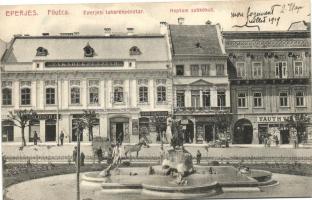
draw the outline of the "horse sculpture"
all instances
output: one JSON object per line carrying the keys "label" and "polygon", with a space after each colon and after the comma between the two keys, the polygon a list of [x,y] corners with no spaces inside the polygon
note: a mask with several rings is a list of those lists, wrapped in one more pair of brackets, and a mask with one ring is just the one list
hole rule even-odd
{"label": "horse sculpture", "polygon": [[132,152],[136,152],[137,153],[136,157],[138,158],[139,151],[141,150],[142,146],[149,147],[149,146],[146,142],[145,140],[141,140],[140,142],[134,145],[125,145],[124,148],[124,153],[126,158],[127,158],[127,154],[130,153],[130,160],[131,158],[131,154]]}

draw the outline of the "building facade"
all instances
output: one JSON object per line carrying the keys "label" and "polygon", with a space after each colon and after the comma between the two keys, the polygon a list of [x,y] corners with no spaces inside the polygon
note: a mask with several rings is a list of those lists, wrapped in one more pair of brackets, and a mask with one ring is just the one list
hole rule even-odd
{"label": "building facade", "polygon": [[[60,35],[50,35],[46,33],[41,36],[15,35],[6,49],[1,61],[2,142],[21,142],[21,129],[7,118],[9,111],[31,109],[37,112],[36,120],[26,129],[26,141],[31,142],[35,131],[39,134],[42,142],[57,142],[61,131],[65,132],[65,142],[77,141],[76,131],[74,127],[75,121],[82,116],[84,110],[95,111],[97,120],[93,129],[93,135],[109,138],[112,142],[137,143],[142,136],[151,143],[160,143],[164,132],[168,132],[171,116],[178,121],[182,129],[184,143],[200,143],[214,141],[224,137],[217,125],[217,119],[225,114],[233,117],[226,136],[230,135],[233,144],[261,144],[268,135],[277,134],[282,144],[287,144],[291,141],[287,121],[293,114],[303,114],[312,118],[311,44],[310,37],[310,30],[292,31],[258,31],[220,32],[220,24],[212,25],[209,21],[204,25],[183,25],[184,18],[179,18],[177,25],[160,22],[161,34],[140,35],[133,33],[133,28],[128,28],[126,34],[112,34],[110,28],[106,28],[102,36],[81,36],[77,33],[64,33]],[[82,142],[89,142],[88,131],[83,134]],[[312,126],[310,122],[307,126],[306,132],[312,134]]]}
{"label": "building facade", "polygon": [[[2,84],[2,133],[3,141],[21,141],[21,128],[13,126],[13,122],[8,120],[7,115],[9,111],[24,109],[33,109],[38,115],[36,120],[25,130],[26,142],[32,142],[34,131],[38,133],[42,142],[57,142],[61,130],[65,133],[65,142],[77,141],[74,125],[76,119],[82,116],[83,110],[95,110],[97,122],[93,129],[93,135],[107,137],[113,142],[119,140],[125,143],[135,143],[139,141],[140,131],[154,144],[159,140],[156,129],[155,116],[164,119],[161,121],[166,129],[166,118],[171,111],[171,95],[172,81],[169,75],[171,70],[169,49],[167,39],[161,34],[149,35],[138,35],[133,33],[133,29],[128,29],[128,33],[121,35],[112,34],[108,27],[102,36],[81,36],[77,34],[64,34],[57,36],[51,36],[47,34],[40,36],[15,36],[11,42],[3,57],[1,74]],[[87,131],[82,137],[82,141],[89,141]]]}
{"label": "building facade", "polygon": [[[291,142],[291,138],[290,131],[287,125],[287,119],[296,114],[308,115],[311,119],[312,108],[311,89],[311,43],[309,30],[303,30],[301,31],[268,31],[224,32],[225,46],[228,56],[228,62],[229,76],[231,84],[231,106],[235,117],[233,131],[233,144],[263,144],[265,138],[276,133],[281,144],[287,144]],[[306,133],[311,133],[311,124],[307,124]]]}
{"label": "building facade", "polygon": [[173,72],[172,71],[173,93],[173,114],[175,119],[180,121],[182,126],[184,143],[199,143],[215,141],[218,137],[215,121],[216,115],[230,112],[230,90],[226,64],[227,64],[227,56],[225,52],[219,25],[213,25],[209,23],[202,25],[183,25],[183,18],[179,18],[178,25],[167,25],[168,34],[170,39],[170,44],[172,56]]}

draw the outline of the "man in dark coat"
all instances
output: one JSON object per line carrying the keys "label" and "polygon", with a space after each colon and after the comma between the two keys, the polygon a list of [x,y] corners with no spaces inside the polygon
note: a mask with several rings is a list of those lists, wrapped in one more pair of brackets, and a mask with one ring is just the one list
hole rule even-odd
{"label": "man in dark coat", "polygon": [[63,147],[64,136],[64,132],[62,130],[60,136],[61,144]]}
{"label": "man in dark coat", "polygon": [[82,151],[81,154],[80,158],[82,160],[80,162],[80,166],[84,166],[85,155]]}
{"label": "man in dark coat", "polygon": [[37,145],[38,138],[39,138],[37,133],[38,132],[34,131],[34,137],[33,135],[34,145]]}

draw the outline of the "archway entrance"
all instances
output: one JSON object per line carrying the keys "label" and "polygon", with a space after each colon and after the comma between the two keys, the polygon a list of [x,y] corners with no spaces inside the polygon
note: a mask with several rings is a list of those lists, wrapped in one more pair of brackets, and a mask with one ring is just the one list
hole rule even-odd
{"label": "archway entrance", "polygon": [[120,143],[120,144],[124,142],[130,142],[129,129],[129,118],[123,117],[115,117],[110,119],[110,141],[114,143]]}
{"label": "archway entrance", "polygon": [[253,133],[253,128],[251,122],[247,119],[240,119],[235,123],[234,130],[233,140],[233,144],[250,144],[252,143]]}

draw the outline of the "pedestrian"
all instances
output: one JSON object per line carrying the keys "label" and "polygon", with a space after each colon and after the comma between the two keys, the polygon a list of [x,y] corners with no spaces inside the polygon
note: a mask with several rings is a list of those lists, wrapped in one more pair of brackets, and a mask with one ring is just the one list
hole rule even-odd
{"label": "pedestrian", "polygon": [[62,147],[63,145],[64,138],[65,136],[63,130],[62,130],[60,135],[61,145]]}
{"label": "pedestrian", "polygon": [[197,160],[197,164],[200,164],[201,158],[201,154],[199,150],[197,150],[197,155],[196,156]]}
{"label": "pedestrian", "polygon": [[84,166],[84,163],[85,155],[82,151],[81,153],[80,160],[81,158],[80,162],[80,166]]}
{"label": "pedestrian", "polygon": [[34,131],[33,142],[34,140],[34,145],[37,145],[38,137],[38,135],[36,131]]}
{"label": "pedestrian", "polygon": [[74,147],[72,158],[73,156],[73,162],[77,163],[77,146]]}
{"label": "pedestrian", "polygon": [[97,150],[98,162],[99,164],[102,160],[102,155],[103,151],[102,151],[101,147]]}
{"label": "pedestrian", "polygon": [[266,149],[267,145],[267,142],[268,140],[266,136],[265,135],[263,140],[264,142],[264,146]]}
{"label": "pedestrian", "polygon": [[277,148],[279,145],[279,140],[277,135],[274,135],[274,138],[276,145]]}

